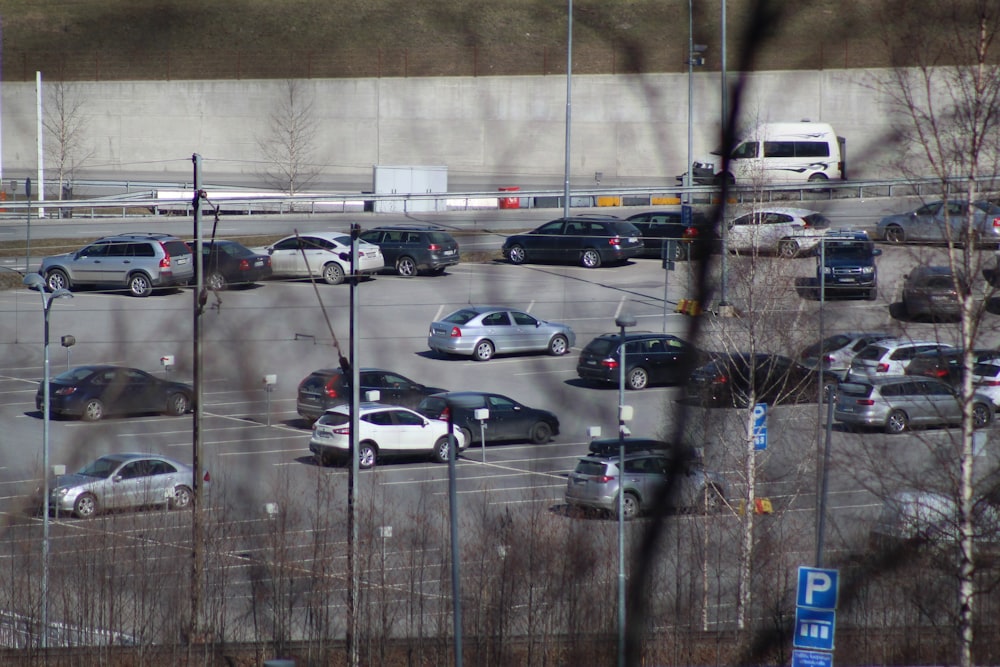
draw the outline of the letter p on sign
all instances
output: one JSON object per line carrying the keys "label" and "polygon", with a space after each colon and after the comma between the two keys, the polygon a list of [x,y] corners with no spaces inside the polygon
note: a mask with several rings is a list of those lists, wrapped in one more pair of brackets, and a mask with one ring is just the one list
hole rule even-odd
{"label": "letter p on sign", "polygon": [[815,609],[827,609],[831,610],[836,609],[838,589],[838,571],[806,567],[800,567],[798,573],[798,606],[807,607]]}

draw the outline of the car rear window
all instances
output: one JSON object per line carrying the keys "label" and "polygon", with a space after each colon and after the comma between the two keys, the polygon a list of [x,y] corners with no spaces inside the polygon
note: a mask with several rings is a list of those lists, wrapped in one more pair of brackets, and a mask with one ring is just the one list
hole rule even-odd
{"label": "car rear window", "polygon": [[872,384],[849,382],[840,382],[838,386],[838,391],[848,396],[864,398],[870,396],[873,388]]}
{"label": "car rear window", "polygon": [[419,404],[418,411],[426,414],[435,416],[435,418],[443,412],[447,405],[445,399],[436,397],[427,397]]}
{"label": "car rear window", "polygon": [[314,391],[318,391],[324,388],[327,382],[332,376],[332,375],[325,373],[313,373],[304,380],[301,384],[302,389]]}
{"label": "car rear window", "polygon": [[463,309],[451,314],[442,321],[462,325],[467,323],[479,314],[475,311],[470,309]]}
{"label": "car rear window", "polygon": [[592,476],[600,476],[605,474],[606,466],[603,462],[585,459],[581,459],[577,464],[575,471],[575,473]]}
{"label": "car rear window", "polygon": [[814,356],[819,354],[821,349],[825,352],[831,352],[844,347],[849,344],[852,338],[846,335],[836,335],[828,338],[820,343],[816,343],[805,348],[802,353],[802,356]]}
{"label": "car rear window", "polygon": [[856,356],[856,359],[871,361],[879,360],[887,353],[888,349],[884,347],[876,345],[871,345],[861,350]]}
{"label": "car rear window", "polygon": [[1000,365],[988,364],[978,364],[974,366],[972,373],[979,376],[986,377],[994,377],[1000,376]]}
{"label": "car rear window", "polygon": [[191,252],[187,245],[183,242],[179,240],[167,241],[162,242],[162,245],[168,254],[172,256],[176,256],[190,254]]}
{"label": "car rear window", "polygon": [[450,244],[454,242],[454,239],[449,234],[441,232],[428,232],[427,235],[428,240],[432,243],[439,244]]}
{"label": "car rear window", "polygon": [[615,222],[609,223],[609,227],[613,230],[615,234],[622,236],[642,236],[640,231],[634,224],[624,221]]}
{"label": "car rear window", "polygon": [[583,352],[600,356],[606,356],[612,353],[618,346],[618,339],[600,338],[592,340],[585,348]]}
{"label": "car rear window", "polygon": [[810,227],[819,228],[824,228],[830,225],[829,219],[818,213],[812,213],[803,218]]}
{"label": "car rear window", "polygon": [[338,412],[328,412],[321,416],[316,423],[328,426],[338,426],[346,424],[350,422],[350,415]]}

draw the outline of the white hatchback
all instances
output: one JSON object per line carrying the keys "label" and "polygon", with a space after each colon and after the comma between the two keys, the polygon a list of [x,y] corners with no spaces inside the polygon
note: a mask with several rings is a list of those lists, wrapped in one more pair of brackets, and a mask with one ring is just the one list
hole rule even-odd
{"label": "white hatchback", "polygon": [[886,339],[871,344],[864,348],[853,357],[846,377],[847,381],[863,381],[874,378],[891,375],[903,375],[910,362],[916,355],[927,352],[951,350],[953,346],[933,341],[914,341],[902,339]]}
{"label": "white hatchback", "polygon": [[1000,356],[983,359],[976,363],[972,370],[972,384],[975,392],[988,396],[995,406],[1000,406]]}
{"label": "white hatchback", "polygon": [[[342,283],[351,271],[351,239],[348,234],[337,232],[316,232],[308,234],[285,237],[272,245],[254,250],[271,256],[272,278],[305,278],[311,275],[332,285]],[[361,275],[373,275],[385,266],[380,248],[373,244],[359,240],[355,273]]]}
{"label": "white hatchback", "polygon": [[[378,459],[394,456],[429,455],[435,462],[446,463],[449,459],[448,422],[425,417],[412,410],[403,407],[371,402],[361,403],[359,415],[359,467],[365,469],[373,467]],[[327,410],[314,425],[309,449],[323,466],[338,460],[345,460],[349,457],[350,415],[348,406],[342,405]],[[457,428],[453,436],[458,446],[456,452],[464,450],[466,442]]]}

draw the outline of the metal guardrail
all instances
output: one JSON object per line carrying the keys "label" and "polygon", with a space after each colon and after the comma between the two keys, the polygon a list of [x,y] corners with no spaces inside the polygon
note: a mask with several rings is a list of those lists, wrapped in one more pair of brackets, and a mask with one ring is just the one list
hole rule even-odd
{"label": "metal guardrail", "polygon": [[[518,199],[519,208],[561,208],[564,191],[549,189],[536,190],[393,194],[317,192],[290,195],[273,191],[247,191],[229,186],[207,186],[207,203],[228,214],[343,213],[381,209],[396,212],[507,209],[500,202]],[[44,211],[46,217],[125,217],[159,215],[191,215],[194,196],[182,196],[187,184],[142,183],[149,190],[131,191],[139,183],[123,181],[117,183],[125,193],[85,199],[0,202],[0,217],[26,217],[28,211]],[[764,187],[734,186],[727,191],[732,201],[806,201],[903,196],[964,196],[968,183],[967,178],[945,181],[930,179],[911,180],[830,181],[819,186],[815,183]],[[570,190],[570,206],[574,208],[633,206],[657,206],[678,204],[685,198],[696,204],[708,204],[717,200],[720,190],[715,186],[672,187],[652,186],[648,187],[587,188]],[[1000,192],[1000,176],[977,178],[975,190],[985,199]],[[75,181],[86,187],[113,187],[114,181]]]}

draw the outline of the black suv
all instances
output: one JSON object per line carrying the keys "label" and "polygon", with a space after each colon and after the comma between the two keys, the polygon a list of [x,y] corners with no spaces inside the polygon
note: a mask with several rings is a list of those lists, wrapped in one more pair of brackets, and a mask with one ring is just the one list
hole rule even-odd
{"label": "black suv", "polygon": [[817,258],[816,276],[817,288],[825,292],[824,297],[861,296],[869,300],[875,300],[877,296],[877,269],[875,260],[881,253],[864,231],[830,231],[822,240],[813,251]]}
{"label": "black suv", "polygon": [[[651,384],[664,383],[676,384],[685,382],[691,369],[701,363],[701,354],[693,345],[673,335],[664,334],[631,332],[626,334],[626,356],[625,384],[627,389],[640,390]],[[595,338],[581,351],[577,366],[578,377],[587,380],[618,384],[620,379],[620,357],[621,335],[617,333],[606,333]]]}
{"label": "black suv", "polygon": [[[323,415],[326,409],[350,402],[350,393],[349,384],[341,368],[317,369],[299,383],[297,395],[297,410],[299,415],[310,424]],[[373,368],[363,368],[359,370],[360,388],[360,400],[367,401],[366,392],[377,390],[380,394],[377,402],[386,404],[399,405],[413,409],[426,396],[447,391],[446,389],[425,386],[394,372]]]}
{"label": "black suv", "polygon": [[720,239],[710,226],[707,218],[702,212],[693,211],[690,224],[685,225],[680,210],[658,210],[634,214],[625,220],[635,225],[642,234],[643,250],[640,257],[663,258],[664,244],[667,240],[674,240],[673,249],[673,256],[665,259],[681,261],[692,259],[702,259],[709,254],[721,249]]}
{"label": "black suv", "polygon": [[386,268],[392,268],[401,276],[415,276],[421,271],[427,271],[433,274],[441,274],[448,267],[459,263],[460,259],[459,245],[451,235],[439,227],[415,225],[378,226],[361,234],[361,239],[378,246],[381,250]]}
{"label": "black suv", "polygon": [[190,248],[179,238],[163,233],[130,233],[100,238],[79,251],[43,258],[39,270],[50,290],[72,289],[79,285],[92,285],[116,289],[127,289],[133,296],[144,297],[152,293],[153,289],[187,284],[194,276],[194,259]]}
{"label": "black suv", "polygon": [[508,237],[502,247],[503,255],[513,264],[538,261],[576,263],[588,268],[595,268],[607,263],[621,263],[642,253],[643,249],[640,230],[631,223],[611,215],[581,215],[551,221],[529,232]]}

